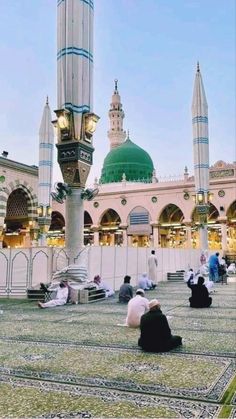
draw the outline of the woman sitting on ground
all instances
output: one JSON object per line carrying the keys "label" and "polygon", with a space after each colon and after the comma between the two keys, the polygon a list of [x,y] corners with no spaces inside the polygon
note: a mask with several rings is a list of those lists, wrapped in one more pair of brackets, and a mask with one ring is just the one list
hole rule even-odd
{"label": "woman sitting on ground", "polygon": [[209,297],[209,293],[208,290],[204,284],[204,279],[201,275],[200,277],[199,275],[197,284],[191,284],[191,280],[189,279],[187,283],[188,287],[192,290],[192,295],[189,299],[190,303],[190,307],[197,308],[210,307],[213,298]]}

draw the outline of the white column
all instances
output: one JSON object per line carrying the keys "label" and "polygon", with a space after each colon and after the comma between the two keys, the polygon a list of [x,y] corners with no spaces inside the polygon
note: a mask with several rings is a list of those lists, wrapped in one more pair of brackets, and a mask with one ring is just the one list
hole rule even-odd
{"label": "white column", "polygon": [[99,226],[97,225],[92,225],[91,228],[92,232],[93,230],[94,238],[94,244],[95,246],[99,246]]}
{"label": "white column", "polygon": [[128,243],[128,239],[127,232],[126,228],[124,228],[122,234],[123,232],[123,238],[122,247],[127,247]]}
{"label": "white column", "polygon": [[199,244],[201,249],[208,249],[208,232],[207,225],[203,225],[205,226],[200,227],[199,234]]}
{"label": "white column", "polygon": [[222,249],[223,251],[227,251],[227,226],[226,221],[220,221],[221,231],[221,241]]}
{"label": "white column", "polygon": [[154,224],[153,227],[153,247],[156,248],[160,247],[159,240],[159,226],[158,224]]}
{"label": "white column", "polygon": [[82,189],[80,188],[71,187],[71,191],[72,191],[71,195],[67,196],[66,201],[66,221],[65,242],[65,246],[68,253],[69,260],[69,264],[73,264],[75,259],[80,251],[82,250],[83,246],[83,238],[84,216],[84,211],[83,200],[81,199],[81,195]]}
{"label": "white column", "polygon": [[191,235],[191,223],[185,223],[186,229],[186,248],[190,249],[192,248]]}

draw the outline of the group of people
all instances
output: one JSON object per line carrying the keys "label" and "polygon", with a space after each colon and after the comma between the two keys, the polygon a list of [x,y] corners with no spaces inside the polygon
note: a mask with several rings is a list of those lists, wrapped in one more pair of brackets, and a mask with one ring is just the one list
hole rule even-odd
{"label": "group of people", "polygon": [[[119,302],[127,305],[127,316],[124,325],[133,328],[140,327],[140,337],[137,344],[144,350],[151,352],[159,352],[168,351],[182,344],[182,338],[179,336],[172,335],[167,318],[162,312],[160,302],[156,299],[149,301],[145,295],[145,291],[155,289],[157,282],[157,258],[153,250],[148,260],[148,275],[145,271],[138,281],[138,288],[134,297],[134,290],[131,284],[131,278],[128,274],[124,277],[124,281],[119,290]],[[192,268],[188,271],[187,284],[193,294],[189,297],[190,307],[198,308],[209,307],[212,303],[212,299],[209,295],[209,288],[204,284],[205,280],[202,274],[198,275],[197,282]],[[64,305],[68,300],[69,291],[67,282],[61,281],[58,288],[56,298],[44,303],[39,302],[38,305],[41,308],[53,307],[59,305]],[[220,263],[218,259],[219,252],[209,258],[209,275],[212,282],[218,281]],[[114,290],[102,280],[100,276],[96,275],[93,280],[93,284],[96,288],[105,290],[107,297],[114,296]],[[205,266],[207,259],[203,252],[200,260],[201,266]]]}
{"label": "group of people", "polygon": [[145,296],[145,291],[141,288],[137,289],[135,297],[131,298],[128,303],[126,320],[125,325],[134,328],[140,327],[140,337],[137,344],[144,350],[150,352],[159,352],[168,351],[182,344],[182,338],[179,336],[173,336],[166,317],[161,310],[160,302],[156,299],[149,301]]}

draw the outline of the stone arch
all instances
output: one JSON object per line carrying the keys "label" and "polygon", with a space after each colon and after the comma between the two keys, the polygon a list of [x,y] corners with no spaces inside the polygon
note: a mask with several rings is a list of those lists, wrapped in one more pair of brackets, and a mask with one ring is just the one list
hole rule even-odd
{"label": "stone arch", "polygon": [[121,244],[122,240],[122,232],[119,228],[119,227],[121,223],[121,218],[117,212],[114,209],[110,208],[106,210],[105,210],[101,216],[99,226],[99,241],[100,245],[112,246]]}
{"label": "stone arch", "polygon": [[231,254],[231,252],[234,256],[236,252],[236,200],[235,199],[229,206],[226,212],[227,220],[227,245],[228,253]]}
{"label": "stone arch", "polygon": [[121,222],[121,218],[117,212],[117,211],[111,208],[107,208],[109,209],[103,210],[105,211],[101,214],[99,222],[100,225],[107,224],[110,222]]}
{"label": "stone arch", "polygon": [[233,223],[235,219],[236,222],[236,200],[232,202],[229,206],[226,212],[226,214],[228,221],[229,221],[233,220]]}
{"label": "stone arch", "polygon": [[85,210],[84,213],[84,245],[92,245],[94,242],[94,234],[91,228],[93,224],[93,221],[88,211]]}
{"label": "stone arch", "polygon": [[129,242],[131,246],[138,247],[149,247],[151,244],[151,239],[152,229],[150,224],[151,218],[149,211],[145,207],[141,206],[135,206],[129,213],[127,219],[127,223],[128,227],[127,230],[127,234],[129,238]]}
{"label": "stone arch", "polygon": [[160,213],[158,221],[159,227],[159,242],[161,247],[168,248],[182,248],[186,247],[187,239],[186,226],[183,225],[184,221],[184,215],[181,209],[175,204],[170,203],[164,207]]}
{"label": "stone arch", "polygon": [[182,223],[184,219],[184,215],[181,209],[175,204],[170,203],[164,207],[160,213],[159,218],[159,223],[178,223],[176,222]]}
{"label": "stone arch", "polygon": [[[217,220],[219,216],[219,212],[217,208],[211,202],[209,206],[209,211],[207,219],[208,219],[208,223],[209,222],[217,221]],[[194,225],[195,224],[199,222],[199,216],[197,212],[197,207],[195,206],[193,210],[191,215],[191,219]]]}
{"label": "stone arch", "polygon": [[92,217],[91,216],[88,211],[85,210],[84,213],[84,226],[89,226],[90,228],[93,223]]}
{"label": "stone arch", "polygon": [[[221,229],[220,225],[218,221],[219,215],[220,215],[218,210],[214,204],[210,203],[209,207],[209,211],[207,216],[208,236],[208,246],[210,250],[217,250],[221,249]],[[193,210],[191,215],[192,225],[192,244],[194,248],[199,248],[200,246],[199,226],[201,223],[200,217],[197,211],[196,205]]]}
{"label": "stone arch", "polygon": [[6,200],[4,200],[3,205],[2,211],[3,213],[5,209],[5,215],[6,217],[7,202],[10,195],[12,193],[16,190],[21,190],[27,201],[28,211],[28,217],[31,219],[36,219],[37,217],[37,207],[38,203],[36,194],[33,193],[33,189],[31,185],[27,182],[25,181],[22,183],[16,180],[14,182],[10,182],[8,186],[4,188],[5,196]]}
{"label": "stone arch", "polygon": [[58,230],[62,231],[65,226],[65,220],[63,215],[58,211],[53,211],[51,217],[51,224],[49,230],[49,231],[53,231]]}

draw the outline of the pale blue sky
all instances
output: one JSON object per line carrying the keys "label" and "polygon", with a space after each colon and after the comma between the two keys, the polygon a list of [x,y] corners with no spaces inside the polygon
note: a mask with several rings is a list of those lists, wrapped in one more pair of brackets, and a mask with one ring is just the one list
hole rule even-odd
{"label": "pale blue sky", "polygon": [[[106,133],[109,127],[108,112],[115,77],[119,80],[119,88],[125,113],[124,128],[130,130],[130,139],[150,153],[159,176],[183,174],[185,164],[193,174],[191,111],[192,92],[197,60],[199,60],[209,108],[210,165],[221,159],[230,162],[236,160],[235,121],[235,0],[130,0],[95,0],[94,97],[94,110],[101,118],[94,139],[94,163],[89,180],[91,184],[95,176],[100,176],[103,160],[110,148]],[[0,70],[0,152],[7,149],[10,159],[25,163],[38,165],[38,131],[46,96],[49,95],[51,110],[56,109],[56,0],[0,0],[1,9],[0,42],[1,65]],[[61,176],[58,167],[55,171],[55,181]]]}

